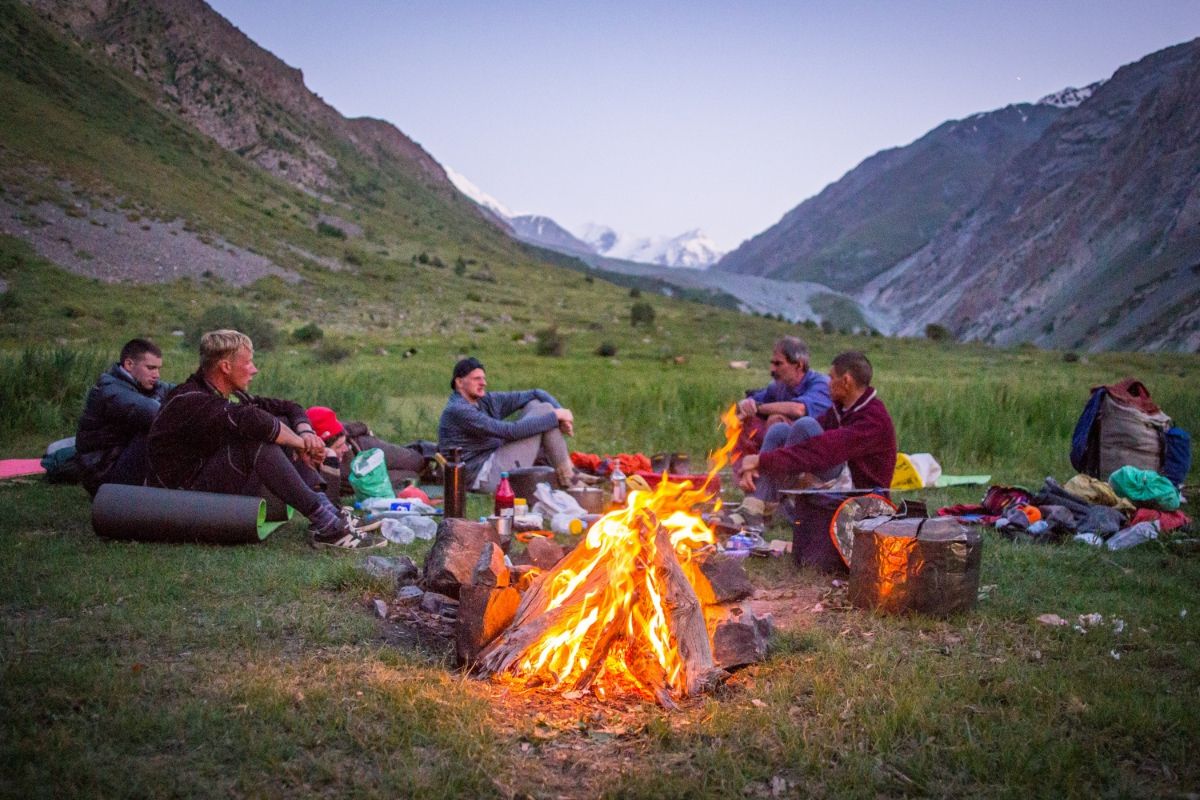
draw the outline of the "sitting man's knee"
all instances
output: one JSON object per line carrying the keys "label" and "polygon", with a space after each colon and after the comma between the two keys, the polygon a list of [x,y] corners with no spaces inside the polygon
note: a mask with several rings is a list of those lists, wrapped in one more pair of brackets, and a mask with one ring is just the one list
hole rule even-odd
{"label": "sitting man's knee", "polygon": [[555,407],[549,403],[542,400],[535,399],[528,402],[521,409],[521,416],[526,416],[532,414],[536,414],[553,413]]}

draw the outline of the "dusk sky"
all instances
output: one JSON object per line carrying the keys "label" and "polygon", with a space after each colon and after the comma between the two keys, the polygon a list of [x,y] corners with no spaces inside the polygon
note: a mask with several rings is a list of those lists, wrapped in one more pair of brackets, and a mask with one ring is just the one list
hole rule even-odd
{"label": "dusk sky", "polygon": [[573,231],[588,223],[608,224],[623,234],[660,237],[700,227],[724,250],[770,226],[790,209],[880,149],[907,144],[942,122],[1110,77],[1117,68],[1161,48],[1200,36],[1200,0],[1121,2],[725,2],[490,3],[284,0],[210,0],[212,6],[262,46],[304,73],[307,86],[345,115],[386,118],[436,157],[516,212],[546,214]]}

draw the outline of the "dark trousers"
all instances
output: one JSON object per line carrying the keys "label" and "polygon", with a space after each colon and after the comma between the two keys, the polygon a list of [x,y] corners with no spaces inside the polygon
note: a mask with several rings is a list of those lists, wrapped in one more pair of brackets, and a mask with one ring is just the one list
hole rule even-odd
{"label": "dark trousers", "polygon": [[[85,489],[94,497],[100,486],[106,483],[129,485],[144,485],[148,472],[148,443],[147,434],[143,432],[135,435],[106,468],[84,467],[81,482]],[[105,461],[112,457],[110,451]]]}
{"label": "dark trousers", "polygon": [[319,486],[322,481],[317,472],[305,464],[291,459],[281,446],[273,443],[240,440],[223,446],[207,459],[189,488],[196,491],[253,496],[262,496],[265,489],[310,519],[321,505],[321,496],[312,487]]}

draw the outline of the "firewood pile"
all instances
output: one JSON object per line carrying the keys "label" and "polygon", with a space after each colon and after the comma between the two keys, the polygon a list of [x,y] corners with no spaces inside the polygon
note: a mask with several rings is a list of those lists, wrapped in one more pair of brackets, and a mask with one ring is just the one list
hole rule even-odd
{"label": "firewood pile", "polygon": [[602,698],[609,691],[638,694],[668,707],[721,685],[733,669],[764,660],[771,619],[753,617],[743,605],[754,589],[739,561],[716,554],[711,546],[692,549],[678,538],[678,526],[660,525],[650,512],[627,512],[607,516],[569,552],[549,538],[535,537],[525,545],[499,541],[491,525],[459,519],[444,520],[419,577],[406,568],[391,606],[379,613],[453,642],[456,662],[480,677],[501,676],[531,687],[545,687],[575,698],[588,691]]}

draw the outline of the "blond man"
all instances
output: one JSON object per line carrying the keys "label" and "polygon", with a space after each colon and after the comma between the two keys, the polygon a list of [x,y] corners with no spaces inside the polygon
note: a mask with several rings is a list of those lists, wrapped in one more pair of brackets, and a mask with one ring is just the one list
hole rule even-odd
{"label": "blond man", "polygon": [[310,543],[317,548],[361,549],[384,545],[386,540],[356,531],[324,494],[315,490],[321,479],[310,463],[321,463],[326,449],[300,404],[287,400],[254,396],[247,391],[258,370],[255,364],[251,338],[235,330],[218,330],[204,334],[200,343],[200,366],[194,374],[168,394],[149,432],[149,485],[168,488],[254,496],[269,491],[310,519]]}

